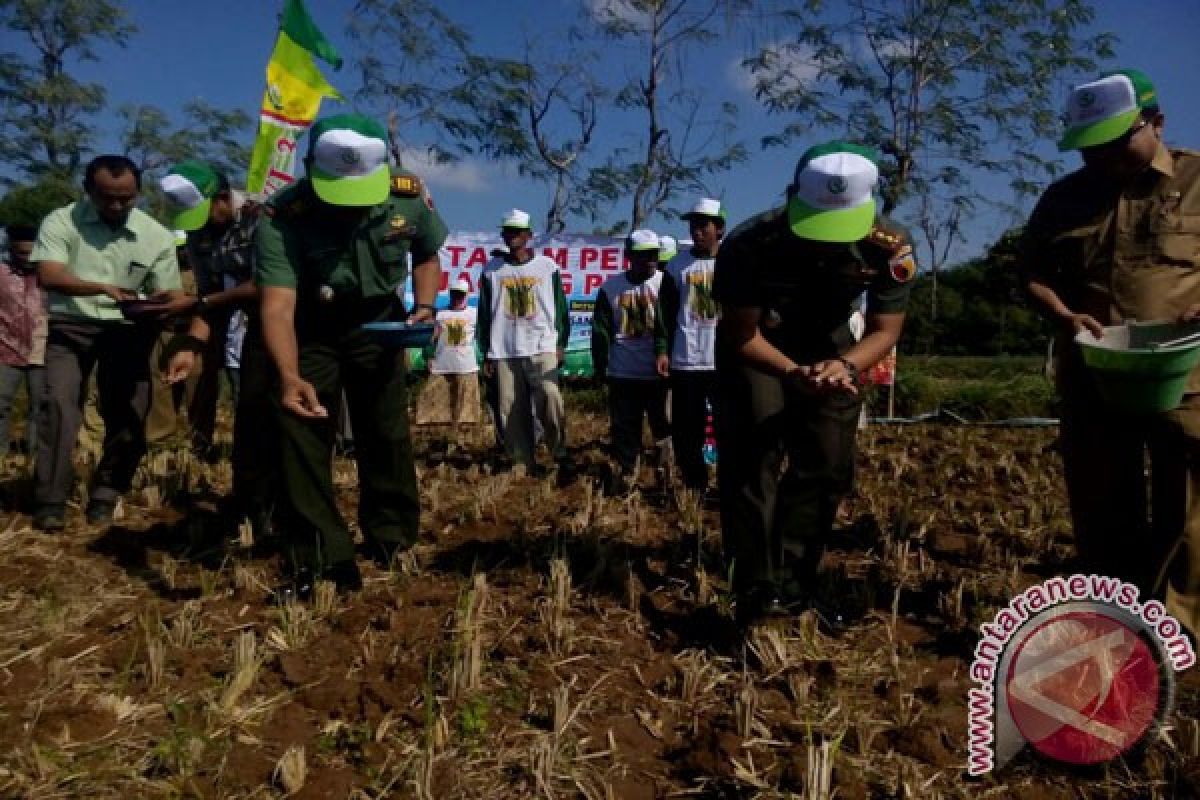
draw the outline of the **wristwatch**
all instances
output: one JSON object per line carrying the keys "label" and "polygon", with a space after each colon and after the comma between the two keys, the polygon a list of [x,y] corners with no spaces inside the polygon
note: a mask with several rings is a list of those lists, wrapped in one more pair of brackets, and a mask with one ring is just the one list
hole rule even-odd
{"label": "wristwatch", "polygon": [[436,306],[432,304],[426,303],[415,303],[413,307],[414,311],[420,309],[426,309],[432,312],[436,312],[437,310]]}
{"label": "wristwatch", "polygon": [[842,363],[849,374],[852,381],[856,383],[858,382],[860,374],[859,368],[852,362],[843,356],[838,356],[837,360]]}
{"label": "wristwatch", "polygon": [[202,294],[198,294],[195,302],[194,311],[198,313],[202,313],[208,310],[210,306],[207,296]]}

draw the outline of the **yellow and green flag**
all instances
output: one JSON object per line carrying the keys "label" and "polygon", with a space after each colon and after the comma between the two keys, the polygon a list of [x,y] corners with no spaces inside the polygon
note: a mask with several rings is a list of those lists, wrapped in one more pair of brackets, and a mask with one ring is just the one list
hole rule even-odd
{"label": "yellow and green flag", "polygon": [[341,101],[342,95],[324,78],[314,59],[314,55],[339,70],[343,59],[314,23],[301,0],[285,0],[280,30],[267,70],[267,84],[260,110],[260,125],[251,160],[247,184],[248,192],[269,194],[294,181],[297,144],[300,137],[318,116],[321,101],[327,96]]}

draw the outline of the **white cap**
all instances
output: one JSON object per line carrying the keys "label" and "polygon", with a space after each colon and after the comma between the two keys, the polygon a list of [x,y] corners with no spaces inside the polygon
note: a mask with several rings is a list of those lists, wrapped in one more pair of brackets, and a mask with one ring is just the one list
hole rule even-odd
{"label": "white cap", "polygon": [[640,229],[632,232],[629,236],[626,242],[627,249],[634,252],[652,250],[657,250],[660,246],[660,240],[658,235],[651,230],[645,229]]}
{"label": "white cap", "polygon": [[193,182],[183,175],[174,173],[169,173],[162,178],[159,185],[162,191],[173,205],[186,209],[191,209],[200,206],[206,199],[201,191]]}
{"label": "white cap", "polygon": [[470,283],[465,279],[458,279],[450,285],[449,290],[455,292],[470,293]]}
{"label": "white cap", "polygon": [[1132,126],[1140,112],[1137,91],[1129,77],[1124,74],[1113,74],[1095,81],[1079,85],[1072,90],[1068,98],[1065,115],[1066,130],[1059,144],[1059,150],[1075,149],[1102,144],[1120,136]]}
{"label": "white cap", "polygon": [[502,220],[501,227],[506,228],[531,229],[531,216],[526,212],[515,208],[506,212]]}
{"label": "white cap", "polygon": [[313,148],[313,157],[316,167],[325,172],[338,177],[362,177],[373,173],[381,167],[386,165],[388,155],[385,142],[349,129],[336,129],[324,132],[316,141]]}
{"label": "white cap", "polygon": [[859,207],[870,201],[878,179],[878,169],[869,159],[855,153],[839,152],[820,156],[811,160],[796,172],[795,181],[797,197],[808,206],[823,210],[841,210]]}
{"label": "white cap", "polygon": [[699,199],[688,212],[681,216],[685,219],[694,216],[701,216],[717,218],[725,218],[725,213],[719,200],[705,197]]}
{"label": "white cap", "polygon": [[659,261],[665,261],[669,260],[677,254],[677,248],[678,244],[676,239],[668,235],[663,235],[659,237]]}

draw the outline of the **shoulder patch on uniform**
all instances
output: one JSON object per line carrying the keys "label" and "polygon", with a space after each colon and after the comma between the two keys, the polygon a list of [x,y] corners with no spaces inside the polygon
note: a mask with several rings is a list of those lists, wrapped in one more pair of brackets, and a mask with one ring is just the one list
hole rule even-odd
{"label": "shoulder patch on uniform", "polygon": [[890,253],[895,254],[906,247],[911,251],[906,238],[903,234],[891,231],[876,224],[867,235],[866,240]]}
{"label": "shoulder patch on uniform", "polygon": [[416,197],[421,195],[422,191],[422,184],[419,178],[409,175],[394,175],[391,179],[391,190],[392,194],[403,197]]}
{"label": "shoulder patch on uniform", "polygon": [[906,283],[914,278],[917,273],[917,266],[912,246],[905,244],[893,254],[888,263],[891,276],[899,283]]}

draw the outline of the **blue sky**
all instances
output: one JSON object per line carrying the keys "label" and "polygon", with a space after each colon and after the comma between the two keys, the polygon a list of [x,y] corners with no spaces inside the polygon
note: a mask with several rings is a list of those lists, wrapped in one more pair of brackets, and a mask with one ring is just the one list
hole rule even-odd
{"label": "blue sky", "polygon": [[[263,90],[264,69],[275,35],[280,0],[207,0],[201,4],[172,0],[128,0],[124,4],[139,30],[127,49],[104,48],[99,62],[79,65],[79,76],[107,85],[111,109],[125,103],[150,103],[174,113],[189,99],[202,98],[220,107],[240,107],[255,113]],[[1120,38],[1112,66],[1139,66],[1155,80],[1167,118],[1167,141],[1200,149],[1200,109],[1193,84],[1200,72],[1200,50],[1195,45],[1195,32],[1200,29],[1200,4],[1187,0],[1103,0],[1097,3],[1096,29],[1116,32]],[[784,118],[768,116],[753,98],[736,66],[747,50],[748,37],[730,36],[705,49],[701,58],[692,57],[689,77],[739,105],[739,134],[749,143],[751,159],[711,182],[710,193],[722,197],[734,221],[778,202],[800,150],[759,150],[758,138],[781,128]],[[543,220],[548,201],[546,188],[520,179],[496,163],[470,160],[454,167],[424,170],[441,212],[453,230],[492,230],[505,208],[521,207]],[[511,0],[502,7],[489,3],[446,0],[441,7],[454,19],[466,24],[483,50],[513,54],[527,38],[535,41],[565,26],[580,11],[580,0]],[[354,49],[344,32],[352,0],[307,0],[310,11],[348,61],[340,73],[326,72],[334,84],[350,90],[358,83],[353,67]],[[969,223],[966,245],[955,250],[959,259],[976,254],[1015,220],[987,212]],[[604,55],[603,69],[615,73],[631,70],[615,50]],[[650,220],[662,232],[687,235],[679,221]],[[623,134],[613,125],[601,129],[605,144],[619,140]],[[1052,153],[1053,132],[1048,132],[1046,154]],[[1077,156],[1066,154],[1065,164],[1072,167]],[[588,232],[590,225],[580,225],[576,232]],[[327,102],[326,114],[339,107]],[[625,207],[615,217],[628,216]]]}

